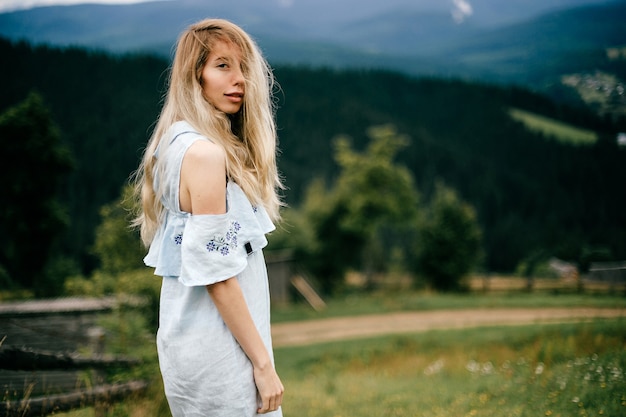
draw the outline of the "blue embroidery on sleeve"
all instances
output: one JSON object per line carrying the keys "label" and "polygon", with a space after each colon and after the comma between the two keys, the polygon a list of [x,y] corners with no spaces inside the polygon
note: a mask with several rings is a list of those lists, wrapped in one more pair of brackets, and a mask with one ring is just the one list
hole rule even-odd
{"label": "blue embroidery on sleeve", "polygon": [[206,244],[206,249],[210,252],[218,252],[224,256],[228,255],[231,249],[233,250],[236,249],[238,243],[237,236],[241,226],[237,221],[231,222],[228,230],[225,235],[217,235]]}
{"label": "blue embroidery on sleeve", "polygon": [[180,233],[174,237],[174,243],[177,245],[181,245],[182,243],[182,234]]}

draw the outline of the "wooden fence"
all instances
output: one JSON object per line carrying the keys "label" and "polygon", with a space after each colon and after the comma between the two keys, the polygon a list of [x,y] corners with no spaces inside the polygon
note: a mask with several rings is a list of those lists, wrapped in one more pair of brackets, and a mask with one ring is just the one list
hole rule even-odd
{"label": "wooden fence", "polygon": [[476,292],[501,292],[506,291],[513,292],[517,291],[565,293],[569,292],[586,293],[606,293],[626,295],[626,261],[618,262],[596,262],[591,264],[588,272],[581,273],[575,264],[557,259],[553,257],[549,262],[550,271],[556,276],[552,278],[545,278],[529,276],[525,278],[494,275],[487,274],[473,276],[469,283],[470,289]]}
{"label": "wooden fence", "polygon": [[0,413],[0,417],[14,417],[46,416],[53,413],[95,405],[97,416],[103,416],[110,405],[132,393],[145,390],[148,385],[143,381],[130,381],[120,384],[106,384],[102,371],[111,366],[134,366],[139,363],[131,358],[110,357],[104,354],[105,332],[98,325],[98,319],[104,313],[110,312],[116,305],[115,298],[97,299],[75,299],[41,300],[0,304]]}
{"label": "wooden fence", "polygon": [[551,278],[528,278],[512,277],[496,275],[476,275],[470,279],[469,283],[470,291],[478,293],[519,292],[548,293],[572,293],[605,294],[626,295],[626,281],[615,281],[601,280],[589,275],[584,275],[575,279]]}

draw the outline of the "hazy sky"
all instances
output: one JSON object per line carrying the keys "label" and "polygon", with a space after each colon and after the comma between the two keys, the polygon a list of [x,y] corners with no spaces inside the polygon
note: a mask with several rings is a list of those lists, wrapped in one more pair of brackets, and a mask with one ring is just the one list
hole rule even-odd
{"label": "hazy sky", "polygon": [[[31,8],[40,6],[63,5],[68,5],[86,3],[115,4],[124,4],[137,3],[155,0],[0,0],[0,13]],[[451,3],[451,11],[453,19],[459,24],[474,13],[471,5],[468,0],[443,0]],[[292,6],[295,0],[277,0],[280,5],[287,7]]]}
{"label": "hazy sky", "polygon": [[27,9],[39,6],[62,5],[67,5],[85,3],[116,4],[123,4],[138,3],[149,0],[88,0],[90,1],[82,0],[0,0],[0,12],[5,12],[15,10]]}
{"label": "hazy sky", "polygon": [[[138,3],[152,0],[0,0],[0,13],[3,12],[26,9],[39,6],[62,5],[66,5],[86,3],[115,4],[121,4]],[[460,22],[474,13],[468,0],[442,0],[452,3],[452,15],[455,21]],[[278,3],[286,7],[291,6],[295,0],[278,0]]]}

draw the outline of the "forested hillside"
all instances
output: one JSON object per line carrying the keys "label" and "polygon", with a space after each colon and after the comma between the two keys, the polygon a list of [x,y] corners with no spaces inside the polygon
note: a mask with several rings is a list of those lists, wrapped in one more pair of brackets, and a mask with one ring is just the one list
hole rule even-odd
{"label": "forested hillside", "polygon": [[219,16],[241,24],[258,42],[272,62],[287,65],[301,64],[339,68],[383,68],[413,75],[446,75],[490,82],[513,83],[558,96],[562,93],[558,88],[562,75],[600,70],[624,78],[625,69],[624,60],[612,60],[607,55],[607,48],[619,48],[626,44],[626,32],[623,28],[626,4],[623,0],[529,0],[523,1],[473,0],[467,15],[454,17],[460,2],[429,0],[397,0],[382,2],[350,0],[335,1],[293,2],[246,0],[231,1],[177,0],[121,5],[86,4],[36,8],[0,14],[0,35],[9,39],[66,46],[77,45],[87,48],[99,48],[116,53],[147,51],[168,57],[178,34],[187,23],[202,17]]}
{"label": "forested hillside", "polygon": [[[484,233],[487,269],[510,270],[521,260],[540,250],[566,259],[579,260],[586,250],[601,249],[613,259],[626,258],[626,195],[622,192],[626,179],[626,150],[615,145],[616,132],[626,127],[603,121],[590,112],[558,105],[544,97],[516,88],[502,88],[441,79],[414,78],[390,72],[329,70],[281,67],[275,71],[280,86],[278,116],[280,147],[279,165],[289,188],[286,196],[291,206],[297,206],[307,185],[317,176],[332,179],[336,171],[332,156],[332,139],[339,134],[350,135],[357,150],[365,145],[367,127],[391,123],[411,140],[398,162],[411,169],[421,194],[428,197],[437,178],[443,180],[476,208]],[[116,199],[129,175],[135,168],[159,109],[168,62],[152,56],[114,56],[75,49],[62,50],[0,41],[4,64],[0,70],[4,83],[0,101],[0,112],[19,103],[33,89],[41,94],[77,161],[77,169],[66,182],[65,195],[72,219],[65,250],[87,270],[93,266],[88,254],[100,207]],[[533,133],[508,115],[512,107],[551,117],[597,132],[600,138],[594,145],[573,146]]]}

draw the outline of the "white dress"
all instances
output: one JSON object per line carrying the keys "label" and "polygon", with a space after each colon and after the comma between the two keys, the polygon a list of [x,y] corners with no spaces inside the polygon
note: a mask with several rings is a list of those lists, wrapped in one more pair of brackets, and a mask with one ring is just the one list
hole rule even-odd
{"label": "white dress", "polygon": [[[209,140],[199,134],[186,122],[177,122],[168,130],[165,146],[159,148],[156,156],[165,169],[155,174],[155,185],[161,175],[165,180],[162,201],[166,210],[166,216],[153,241],[144,262],[155,269],[155,274],[163,277],[161,293],[157,342],[159,361],[167,398],[173,417],[248,417],[257,415],[258,399],[251,362],[225,324],[207,292],[206,285],[236,276],[255,324],[273,360],[270,327],[270,299],[267,272],[262,250],[268,244],[265,235],[275,229],[263,207],[253,207],[238,185],[229,180],[226,191],[227,213],[220,215],[193,215],[181,211],[179,205],[180,170],[183,157],[189,146],[197,140]],[[282,417],[281,409],[264,416]]]}

